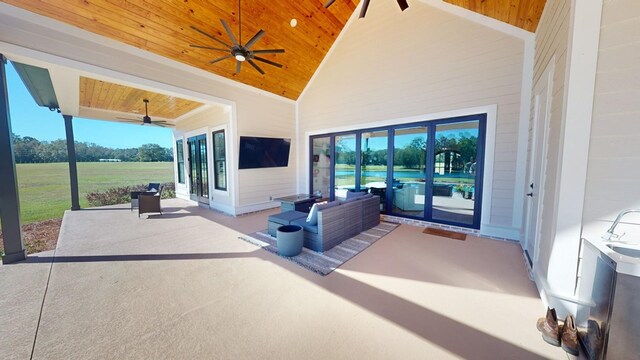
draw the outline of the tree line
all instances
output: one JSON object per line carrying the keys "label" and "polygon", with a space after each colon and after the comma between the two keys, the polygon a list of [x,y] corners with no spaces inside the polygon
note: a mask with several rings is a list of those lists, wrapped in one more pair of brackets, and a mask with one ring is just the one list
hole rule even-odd
{"label": "tree line", "polygon": [[[137,148],[114,149],[98,145],[93,143],[81,142],[75,141],[75,147],[76,157],[78,162],[96,162],[102,159],[117,159],[124,162],[152,162],[173,161],[173,150],[169,148],[164,148],[157,144],[145,144]],[[27,136],[23,137],[18,135],[12,134],[14,153],[16,163],[40,163],[63,162],[68,162],[66,141],[61,139],[52,141],[41,141],[32,137]]]}

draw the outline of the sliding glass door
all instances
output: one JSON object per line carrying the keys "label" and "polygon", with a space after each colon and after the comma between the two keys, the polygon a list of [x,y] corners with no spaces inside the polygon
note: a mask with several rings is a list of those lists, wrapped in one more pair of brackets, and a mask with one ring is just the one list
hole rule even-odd
{"label": "sliding glass door", "polygon": [[476,206],[476,188],[477,184],[479,145],[478,147],[479,131],[479,120],[458,122],[438,124],[435,126],[432,188],[431,211],[431,219],[435,221],[467,225],[474,225]]}
{"label": "sliding glass door", "polygon": [[429,131],[425,125],[396,129],[394,131],[393,165],[392,178],[393,185],[392,200],[392,207],[391,212],[394,214],[420,218],[424,218],[425,210],[425,184],[427,179],[426,168],[427,143]]}
{"label": "sliding glass door", "polygon": [[199,135],[201,136],[192,137],[188,139],[190,179],[190,196],[192,200],[208,204],[209,200],[208,192],[209,188],[208,173],[207,150],[207,144],[206,135]]}
{"label": "sliding glass door", "polygon": [[310,189],[332,199],[345,199],[349,191],[364,191],[381,197],[381,213],[428,221],[474,228],[480,228],[480,219],[486,114],[399,125],[317,136],[311,139],[312,170]]}

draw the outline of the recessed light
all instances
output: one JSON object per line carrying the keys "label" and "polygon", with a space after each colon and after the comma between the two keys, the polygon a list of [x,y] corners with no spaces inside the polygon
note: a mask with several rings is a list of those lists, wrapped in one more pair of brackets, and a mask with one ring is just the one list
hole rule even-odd
{"label": "recessed light", "polygon": [[292,27],[296,27],[297,25],[297,19],[293,18],[292,20],[291,18],[290,25]]}

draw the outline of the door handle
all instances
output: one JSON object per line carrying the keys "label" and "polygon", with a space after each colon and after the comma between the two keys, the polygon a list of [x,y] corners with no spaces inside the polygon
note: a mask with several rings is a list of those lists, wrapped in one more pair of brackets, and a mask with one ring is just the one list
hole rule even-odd
{"label": "door handle", "polygon": [[533,192],[529,193],[527,193],[526,196],[531,197],[533,197]]}

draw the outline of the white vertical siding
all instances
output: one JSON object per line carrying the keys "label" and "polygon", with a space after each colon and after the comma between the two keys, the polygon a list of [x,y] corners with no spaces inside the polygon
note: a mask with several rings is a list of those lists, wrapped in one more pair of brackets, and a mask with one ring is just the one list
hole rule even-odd
{"label": "white vertical siding", "polygon": [[[512,222],[515,175],[524,49],[524,41],[418,2],[413,3],[408,11],[400,12],[392,1],[371,2],[366,19],[353,22],[322,67],[299,101],[299,133],[301,137],[306,133],[335,128],[363,128],[374,122],[411,117],[480,106],[497,104],[497,123],[494,154],[486,154],[494,157],[494,182],[485,186],[492,187],[492,206],[490,214],[483,214],[483,223],[511,228]],[[307,176],[308,159],[302,159],[303,168],[298,171],[304,185],[308,184]]]}
{"label": "white vertical siding", "polygon": [[[617,214],[622,210],[640,207],[640,2],[636,0],[604,1],[592,124],[587,183],[583,216],[584,229],[583,236],[598,237],[604,233]],[[623,226],[617,232],[627,232],[626,239],[633,240],[630,232],[638,231],[637,227]],[[630,216],[624,220],[637,223],[640,218]]]}
{"label": "white vertical siding", "polygon": [[251,99],[236,102],[238,118],[237,130],[238,136],[252,136],[288,138],[292,139],[288,167],[238,170],[235,163],[235,169],[238,173],[239,195],[239,201],[238,205],[243,212],[261,208],[260,204],[271,204],[270,199],[271,197],[295,194],[296,190],[296,182],[295,121],[295,104],[283,102],[275,102],[271,99],[266,97],[256,97]]}

